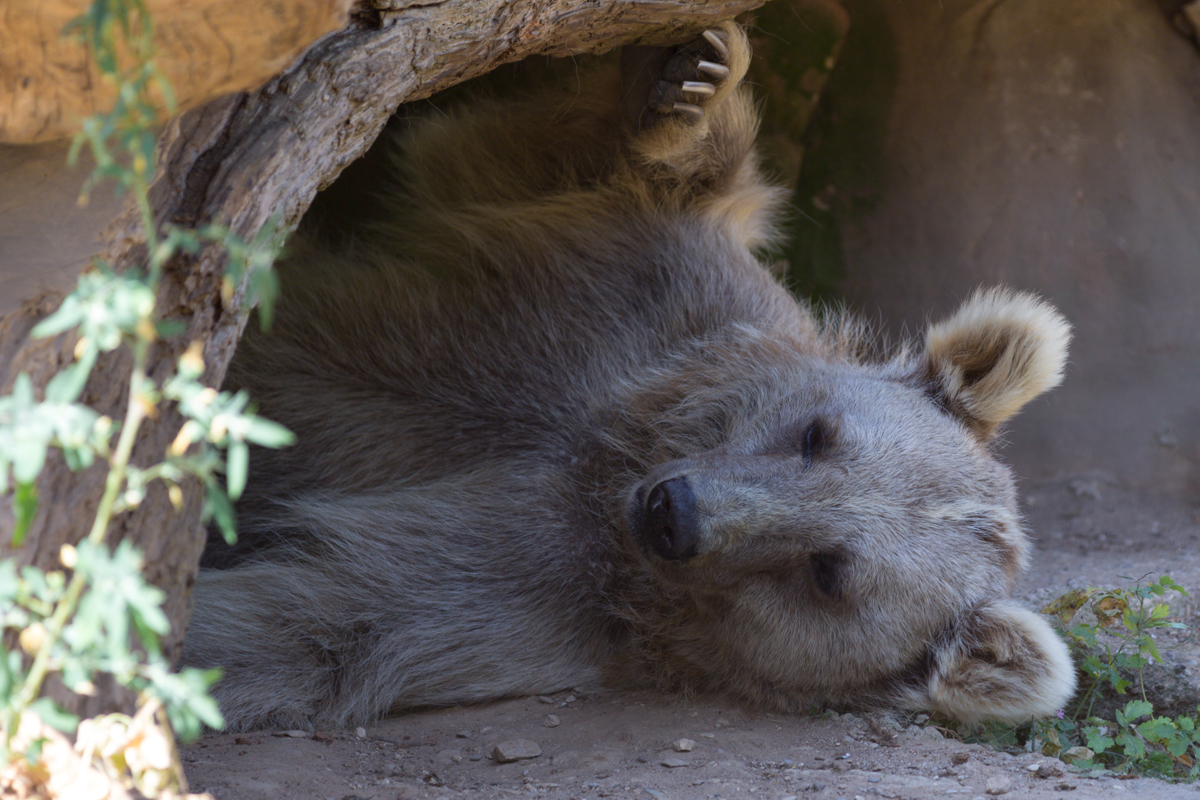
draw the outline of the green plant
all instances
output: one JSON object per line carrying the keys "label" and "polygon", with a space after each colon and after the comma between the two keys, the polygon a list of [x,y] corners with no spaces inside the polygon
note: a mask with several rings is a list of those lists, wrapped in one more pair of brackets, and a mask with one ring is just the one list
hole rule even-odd
{"label": "green plant", "polygon": [[[179,788],[182,782],[170,730],[187,739],[199,734],[201,723],[220,728],[223,720],[207,692],[217,673],[187,669],[173,674],[162,651],[161,638],[171,627],[161,609],[164,594],[144,581],[142,556],[126,541],[111,549],[104,540],[113,518],[139,506],[151,482],[162,481],[175,508],[182,507],[184,482],[197,478],[205,488],[204,517],[213,517],[228,539],[235,535],[232,505],[245,484],[250,443],[277,447],[291,441],[288,431],[251,413],[245,393],[219,392],[200,383],[204,365],[199,341],[187,348],[172,376],[159,383],[149,378],[148,365],[156,340],[180,333],[180,326],[155,316],[157,289],[164,267],[181,253],[195,253],[210,243],[225,248],[229,263],[224,290],[243,280],[268,317],[274,285],[270,269],[280,241],[269,235],[247,244],[216,223],[193,230],[156,225],[147,192],[154,167],[155,94],[169,103],[170,91],[151,59],[149,18],[141,0],[94,0],[87,13],[68,28],[90,47],[101,74],[118,85],[115,108],[87,120],[72,150],[72,161],[86,143],[97,165],[84,191],[102,179],[113,179],[131,194],[139,210],[149,256],[145,267],[119,273],[97,260],[57,310],[33,329],[34,337],[75,333],[74,361],[47,383],[41,400],[28,376],[18,375],[11,394],[0,398],[0,495],[12,491],[15,522],[12,544],[20,545],[38,508],[37,480],[51,448],[57,448],[72,471],[104,462],[108,470],[94,520],[78,545],[61,548],[62,572],[0,564],[0,729],[0,792],[19,783],[43,787],[55,778],[44,767],[43,747],[68,748],[83,770],[96,768],[148,795]],[[50,675],[78,694],[93,694],[102,675],[138,694],[140,710],[136,716],[110,715],[83,723],[41,694]],[[77,401],[101,354],[125,347],[133,357],[123,418],[119,423]],[[160,462],[146,468],[129,463],[141,423],[165,404],[173,404],[185,421]],[[74,752],[52,729],[78,733]]]}
{"label": "green plant", "polygon": [[[1117,589],[1090,588],[1068,592],[1047,605],[1042,612],[1054,616],[1079,668],[1080,685],[1075,700],[1055,718],[1036,721],[1017,727],[994,725],[967,734],[971,737],[1001,747],[1033,750],[1059,757],[1081,771],[1144,775],[1167,779],[1192,781],[1200,779],[1200,713],[1175,716],[1156,714],[1153,696],[1147,692],[1146,669],[1163,663],[1155,632],[1189,627],[1172,619],[1167,593],[1188,596],[1186,590],[1166,574],[1155,581]],[[1100,698],[1114,698],[1103,715],[1098,709]],[[1114,701],[1133,690],[1134,697],[1124,702]]]}

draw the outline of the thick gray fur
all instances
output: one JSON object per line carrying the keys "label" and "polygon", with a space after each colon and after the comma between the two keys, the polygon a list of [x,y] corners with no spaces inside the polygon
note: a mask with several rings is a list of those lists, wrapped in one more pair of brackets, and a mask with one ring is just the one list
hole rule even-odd
{"label": "thick gray fur", "polygon": [[[252,481],[239,507],[244,542],[201,573],[184,661],[226,670],[216,694],[231,727],[341,727],[407,708],[481,701],[587,684],[652,684],[676,691],[725,691],[754,703],[797,710],[815,702],[931,708],[967,718],[1016,719],[1053,712],[1074,688],[1066,652],[1045,622],[1006,599],[1027,555],[1011,477],[989,450],[997,426],[1060,378],[1070,332],[1057,313],[1029,294],[983,291],[914,347],[877,359],[860,327],[847,318],[823,325],[752,254],[771,240],[782,194],[760,177],[753,150],[758,116],[740,81],[749,57],[743,32],[728,24],[717,31],[727,55],[702,37],[677,49],[629,51],[623,75],[599,73],[580,91],[505,102],[480,101],[412,123],[394,144],[386,219],[337,240],[299,239],[280,268],[285,292],[272,330],[245,338],[228,378],[300,437],[295,448],[254,454]],[[663,558],[645,533],[647,490],[676,477],[687,480],[696,501],[689,558]],[[712,82],[713,93],[682,91],[682,81]]]}

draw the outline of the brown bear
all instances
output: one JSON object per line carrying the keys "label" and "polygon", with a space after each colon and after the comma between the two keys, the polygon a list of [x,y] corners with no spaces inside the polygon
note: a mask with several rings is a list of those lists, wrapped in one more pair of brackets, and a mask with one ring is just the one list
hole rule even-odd
{"label": "brown bear", "polygon": [[503,101],[478,101],[410,123],[394,145],[386,217],[337,240],[300,237],[281,266],[284,293],[273,329],[244,339],[228,379],[299,436],[295,448],[255,454],[250,486],[239,505],[242,540],[235,548],[210,547],[185,648],[185,662],[225,669],[215,692],[231,728],[345,726],[397,710],[546,692],[584,684],[652,684],[679,691],[719,691],[787,710],[819,703],[935,710],[966,719],[1016,720],[1054,712],[1074,691],[1073,669],[1064,647],[1044,620],[1007,599],[1029,551],[1010,473],[990,452],[999,425],[1061,379],[1070,329],[1055,311],[1029,294],[983,291],[913,345],[882,355],[852,318],[816,314],[788,293],[753,254],[771,239],[782,195],[760,176],[753,148],[757,117],[742,78],[750,52],[743,31],[730,23],[673,49],[628,49],[610,75],[598,74],[581,90]]}

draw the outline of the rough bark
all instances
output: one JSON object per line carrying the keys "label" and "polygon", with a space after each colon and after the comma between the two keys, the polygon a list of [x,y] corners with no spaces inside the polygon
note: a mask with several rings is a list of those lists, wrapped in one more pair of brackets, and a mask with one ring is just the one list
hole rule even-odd
{"label": "rough bark", "polygon": [[[267,228],[293,228],[318,191],[367,149],[398,104],[418,99],[504,63],[535,54],[567,55],[600,51],[629,42],[666,42],[760,4],[761,0],[547,0],[515,3],[510,0],[462,0],[420,5],[410,0],[394,0],[355,17],[348,27],[317,42],[295,64],[255,92],[229,95],[188,112],[168,125],[160,140],[160,164],[150,193],[158,224],[194,225],[217,219],[248,240]],[[178,258],[168,269],[158,297],[161,315],[184,322],[187,333],[157,345],[152,358],[151,373],[161,379],[191,340],[204,342],[207,383],[219,385],[249,312],[240,293],[223,303],[219,286],[225,263],[222,253],[212,248],[193,258]],[[173,632],[165,643],[169,656],[177,654],[190,611],[190,593],[204,536],[198,524],[203,494],[193,485],[185,490],[183,511],[173,510],[164,491],[151,491],[138,510],[114,521],[109,540],[130,539],[146,551],[149,579],[165,591]],[[55,458],[39,478],[40,507],[25,545],[0,553],[47,569],[56,568],[60,545],[80,539],[100,497],[104,473],[98,466],[76,475]],[[58,303],[55,296],[34,299],[0,322],[0,393],[9,391],[17,374],[29,372],[39,387],[71,358],[73,342],[67,335],[34,341],[27,336],[31,327]],[[127,395],[128,353],[120,351],[101,361],[82,400],[117,418]],[[120,270],[140,267],[145,257],[144,237],[130,209],[110,227],[103,258]],[[169,410],[145,424],[135,449],[134,463],[150,464],[160,459],[181,421]],[[83,705],[74,697],[73,707],[89,712],[121,706],[125,700],[106,690]],[[8,498],[0,498],[0,536],[12,526]]]}

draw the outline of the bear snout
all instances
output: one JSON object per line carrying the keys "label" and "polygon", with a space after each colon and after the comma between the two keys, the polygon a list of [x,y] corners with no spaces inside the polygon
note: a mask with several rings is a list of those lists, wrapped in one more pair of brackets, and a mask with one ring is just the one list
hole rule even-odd
{"label": "bear snout", "polygon": [[[633,533],[643,548],[665,560],[680,561],[688,559],[696,554],[700,538],[700,529],[694,493],[686,476],[679,476],[656,484],[647,492]],[[640,489],[637,493],[639,500],[643,493]]]}

